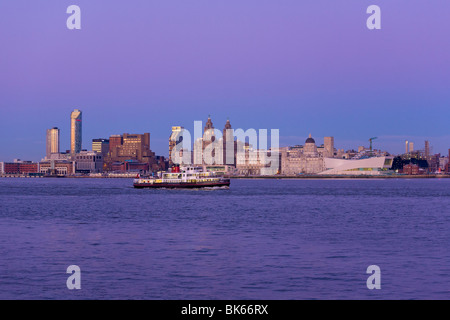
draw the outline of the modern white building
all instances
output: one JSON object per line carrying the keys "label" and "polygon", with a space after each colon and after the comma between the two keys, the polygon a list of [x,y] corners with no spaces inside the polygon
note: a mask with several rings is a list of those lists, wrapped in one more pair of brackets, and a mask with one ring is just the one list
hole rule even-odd
{"label": "modern white building", "polygon": [[325,170],[318,174],[325,175],[380,175],[392,167],[393,157],[389,156],[383,156],[381,157],[375,157],[359,159],[351,159],[325,158],[324,161]]}

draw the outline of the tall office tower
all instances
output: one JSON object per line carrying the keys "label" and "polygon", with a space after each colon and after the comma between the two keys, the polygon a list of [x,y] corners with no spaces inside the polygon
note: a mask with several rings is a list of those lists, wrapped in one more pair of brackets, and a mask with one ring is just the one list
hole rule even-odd
{"label": "tall office tower", "polygon": [[405,142],[405,154],[409,154],[409,143],[407,139]]}
{"label": "tall office tower", "polygon": [[324,157],[331,158],[335,157],[334,156],[334,137],[324,137],[324,147],[325,151],[324,153]]}
{"label": "tall office tower", "polygon": [[71,149],[70,149],[72,157],[77,153],[81,152],[82,146],[82,114],[81,110],[75,109],[71,114]]}
{"label": "tall office tower", "polygon": [[110,145],[110,143],[108,139],[93,139],[92,142],[92,151],[99,153],[103,155],[103,157],[106,157],[109,151]]}
{"label": "tall office tower", "polygon": [[60,151],[60,130],[56,127],[51,128],[53,129],[47,129],[46,142],[46,159],[50,159],[52,153],[59,153]]}
{"label": "tall office tower", "polygon": [[414,150],[414,143],[413,142],[409,142],[409,151],[411,154]]}

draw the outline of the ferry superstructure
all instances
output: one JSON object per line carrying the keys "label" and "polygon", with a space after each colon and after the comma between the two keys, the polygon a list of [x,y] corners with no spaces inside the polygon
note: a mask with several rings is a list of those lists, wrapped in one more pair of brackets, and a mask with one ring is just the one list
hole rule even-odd
{"label": "ferry superstructure", "polygon": [[135,179],[133,184],[135,188],[208,188],[221,187],[228,188],[230,185],[230,179],[219,176],[212,172],[204,171],[202,167],[187,166],[189,167],[174,167],[171,172],[159,172],[156,177],[138,177]]}

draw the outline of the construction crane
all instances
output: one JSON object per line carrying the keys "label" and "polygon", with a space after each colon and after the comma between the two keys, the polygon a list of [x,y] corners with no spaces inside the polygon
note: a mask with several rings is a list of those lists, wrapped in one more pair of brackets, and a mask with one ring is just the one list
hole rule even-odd
{"label": "construction crane", "polygon": [[377,137],[373,137],[369,139],[370,145],[370,151],[372,154],[372,141],[376,139],[377,139]]}

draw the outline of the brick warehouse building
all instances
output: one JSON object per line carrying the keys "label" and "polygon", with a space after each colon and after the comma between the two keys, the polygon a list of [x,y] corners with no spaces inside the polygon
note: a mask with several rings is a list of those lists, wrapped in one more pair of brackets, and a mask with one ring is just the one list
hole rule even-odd
{"label": "brick warehouse building", "polygon": [[39,165],[40,164],[29,161],[17,161],[13,162],[4,162],[2,166],[2,172],[5,174],[21,174],[38,173],[39,171]]}
{"label": "brick warehouse building", "polygon": [[109,137],[109,153],[107,157],[105,157],[105,169],[108,171],[133,171],[135,170],[156,171],[160,169],[155,153],[150,148],[150,133],[138,134],[131,134],[125,133],[122,135],[114,135]]}

